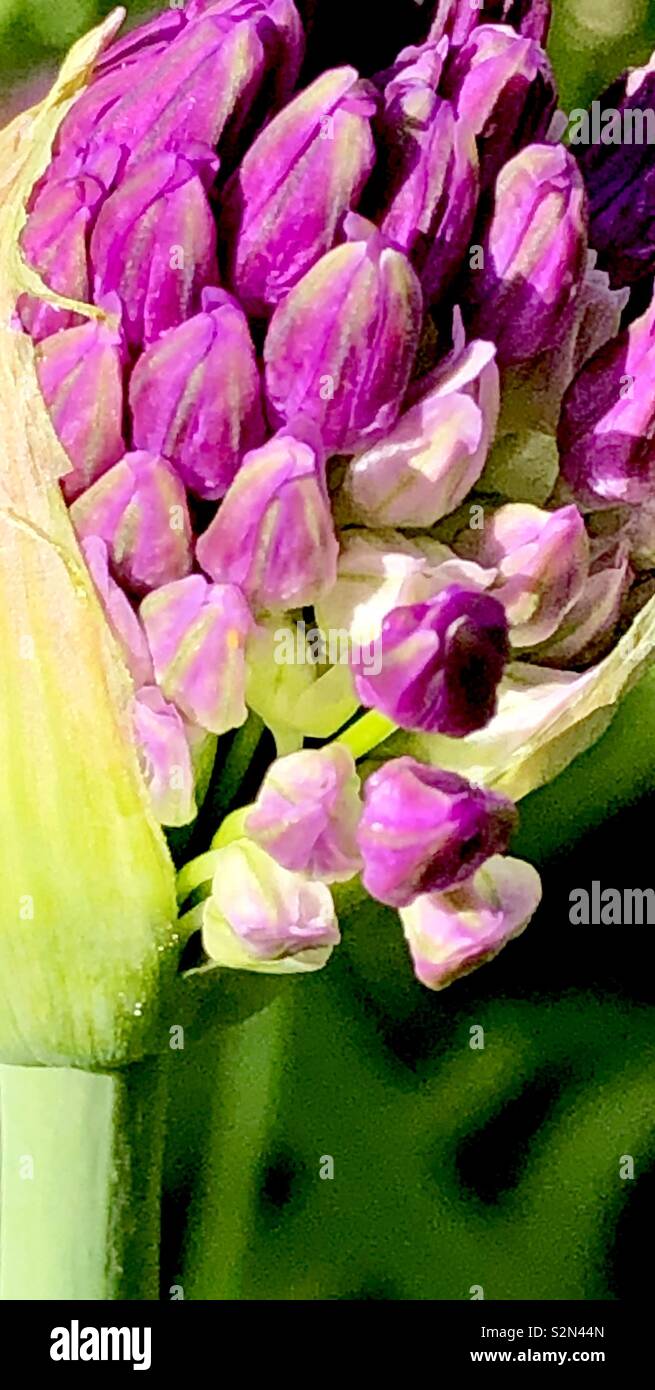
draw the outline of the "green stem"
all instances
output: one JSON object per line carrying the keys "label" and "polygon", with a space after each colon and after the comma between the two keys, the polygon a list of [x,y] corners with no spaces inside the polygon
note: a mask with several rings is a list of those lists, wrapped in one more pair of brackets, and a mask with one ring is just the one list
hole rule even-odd
{"label": "green stem", "polygon": [[148,1059],[121,1072],[96,1074],[59,1068],[0,1067],[0,1125],[2,1145],[0,1233],[0,1298],[4,1300],[158,1300],[161,1178],[166,1092],[163,1062]]}
{"label": "green stem", "polygon": [[348,748],[356,760],[366,755],[397,730],[398,726],[383,715],[373,710],[359,718],[333,741]]}
{"label": "green stem", "polygon": [[212,808],[215,812],[217,822],[229,808],[237,793],[250,764],[263,733],[264,727],[263,721],[251,711],[245,723],[236,731],[222,770],[216,798]]}

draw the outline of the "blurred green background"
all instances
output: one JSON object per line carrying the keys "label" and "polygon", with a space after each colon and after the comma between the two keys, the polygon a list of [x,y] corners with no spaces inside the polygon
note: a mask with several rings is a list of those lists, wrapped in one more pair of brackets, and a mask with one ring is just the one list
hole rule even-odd
{"label": "blurred green background", "polygon": [[[652,928],[572,928],[568,921],[569,893],[597,878],[606,886],[649,886],[652,857],[644,848],[655,810],[653,795],[620,810],[620,806],[655,784],[651,678],[626,704],[614,729],[576,768],[523,806],[522,850],[539,861],[544,873],[544,904],[526,934],[491,965],[441,995],[432,995],[414,983],[394,914],[358,908],[344,918],[344,943],[322,975],[277,984],[234,977],[213,985],[184,1050],[171,1054],[162,1298],[243,1298],[468,1299],[479,1285],[487,1299],[611,1299],[639,1297],[644,1242],[655,1191],[655,1156]],[[550,45],[565,108],[587,104],[624,66],[644,62],[655,43],[655,6],[646,0],[557,0]],[[40,96],[61,50],[112,5],[91,0],[0,0],[0,113],[8,114]],[[471,1048],[472,1030],[483,1027],[484,1048]],[[625,1155],[634,1159],[634,1178],[622,1178]]]}

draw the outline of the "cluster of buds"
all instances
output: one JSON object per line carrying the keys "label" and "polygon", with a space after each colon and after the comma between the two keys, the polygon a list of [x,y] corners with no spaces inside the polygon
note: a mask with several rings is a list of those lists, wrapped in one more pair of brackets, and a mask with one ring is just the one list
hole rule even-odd
{"label": "cluster of buds", "polygon": [[[218,787],[251,711],[262,717],[278,744],[255,800],[215,826],[211,851],[181,871],[181,895],[213,965],[270,972],[316,969],[340,939],[332,887],[357,878],[375,900],[398,911],[418,978],[437,989],[487,959],[525,927],[540,899],[538,874],[506,853],[517,818],[511,799],[475,776],[476,758],[460,754],[470,737],[492,728],[505,688],[561,669],[564,687],[613,646],[647,549],[630,509],[655,501],[655,301],[635,318],[629,288],[653,268],[652,242],[643,236],[653,178],[632,213],[633,170],[604,148],[578,160],[558,139],[555,82],[546,52],[548,0],[473,5],[467,0],[433,0],[422,8],[420,41],[388,56],[387,66],[363,73],[350,64],[315,73],[321,0],[192,0],[107,47],[57,131],[52,161],[30,197],[21,255],[50,291],[43,300],[34,281],[17,302],[14,328],[33,339],[40,388],[70,465],[60,484],[85,561],[133,683],[133,735],[156,817],[170,828],[191,823],[201,804],[209,755]],[[295,662],[300,628],[324,634],[319,659]],[[650,68],[625,80],[625,99],[652,86]],[[537,403],[528,430],[515,423],[527,398]],[[597,521],[608,508],[618,509],[610,538]],[[276,660],[280,634],[289,639],[286,664]],[[335,632],[345,638],[346,659],[331,650]]]}

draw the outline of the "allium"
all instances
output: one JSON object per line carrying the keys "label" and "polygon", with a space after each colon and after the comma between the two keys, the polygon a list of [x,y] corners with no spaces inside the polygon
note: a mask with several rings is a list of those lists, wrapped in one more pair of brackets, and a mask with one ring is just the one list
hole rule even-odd
{"label": "allium", "polygon": [[367,661],[359,652],[353,659],[356,689],[363,704],[378,710],[403,728],[461,737],[486,725],[496,709],[497,689],[509,655],[506,613],[497,599],[451,584],[430,602],[395,608],[384,618],[381,631],[381,660],[379,672],[369,671]]}
{"label": "allium", "polygon": [[298,415],[312,421],[320,430],[325,448],[332,453],[349,451],[373,438],[379,438],[397,421],[419,342],[422,304],[421,288],[406,257],[389,245],[372,224],[351,213],[345,220],[346,243],[325,254],[299,281],[273,313],[265,344],[266,390],[271,422],[292,425]]}
{"label": "allium", "polygon": [[201,536],[196,549],[199,562],[212,578],[240,585],[255,610],[286,610],[311,605],[334,586],[338,548],[334,532],[325,478],[325,465],[320,440],[315,444],[282,432],[261,448],[247,455],[210,527]]}
{"label": "allium", "polygon": [[470,273],[470,293],[475,309],[472,319],[476,335],[496,341],[498,361],[504,364],[520,362],[560,345],[567,334],[585,270],[587,245],[584,185],[574,159],[561,145],[533,144],[516,154],[502,169],[496,182],[493,215],[482,241],[482,268]]}
{"label": "allium", "polygon": [[[73,48],[51,93],[0,140],[0,405],[3,445],[1,537],[3,835],[0,839],[0,1061],[3,1065],[3,1136],[22,1134],[20,1098],[47,1140],[50,1191],[60,1191],[54,1142],[74,1092],[90,1119],[52,1220],[57,1260],[41,1260],[43,1202],[20,1204],[27,1231],[3,1211],[2,1297],[58,1299],[157,1298],[155,1179],[145,1193],[131,1144],[155,1146],[162,1134],[159,1060],[172,1047],[169,1021],[260,1007],[265,998],[219,976],[212,994],[204,977],[224,970],[282,974],[320,969],[339,941],[338,911],[356,928],[364,895],[397,908],[416,977],[434,990],[481,964],[526,926],[541,897],[537,871],[506,856],[518,801],[556,776],[598,738],[655,653],[655,363],[650,146],[581,152],[558,143],[546,0],[440,0],[413,7],[409,30],[396,18],[362,45],[342,25],[331,66],[331,6],[316,0],[193,0],[117,40],[120,10]],[[622,82],[617,106],[650,101],[652,63]],[[578,773],[560,781],[566,836],[579,815],[565,804]]]}
{"label": "allium", "polygon": [[356,833],[361,813],[358,778],[352,756],[347,749],[335,744],[324,749],[307,749],[277,760],[267,772],[257,798],[245,821],[246,834],[286,868],[302,872],[327,883],[351,879],[361,866],[361,858],[357,848]]}
{"label": "allium", "polygon": [[587,508],[603,508],[623,503],[638,504],[648,501],[655,483],[655,306],[655,301],[622,333],[599,350],[586,364],[570,386],[563,402],[558,437],[563,475],[579,502]]}
{"label": "allium", "polygon": [[238,303],[222,290],[207,287],[201,294],[201,311],[161,335],[140,357],[131,376],[129,394],[135,447],[165,455],[185,485],[201,497],[215,499],[223,495],[236,473],[245,452],[262,442],[265,434],[259,374],[247,321]]}
{"label": "allium", "polygon": [[515,807],[506,798],[473,786],[458,775],[427,766],[407,757],[392,760],[372,775],[365,785],[365,804],[357,838],[364,861],[363,882],[369,893],[382,902],[395,907],[405,906],[421,893],[451,888],[470,877],[491,855],[504,852],[516,823]]}

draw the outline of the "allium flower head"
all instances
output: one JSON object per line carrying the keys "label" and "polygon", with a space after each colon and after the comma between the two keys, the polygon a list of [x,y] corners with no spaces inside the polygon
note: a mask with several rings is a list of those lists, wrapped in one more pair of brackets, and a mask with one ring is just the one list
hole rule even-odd
{"label": "allium flower head", "polygon": [[[335,66],[323,46],[330,6],[306,0],[192,0],[116,41],[117,16],[75,47],[53,92],[28,124],[37,151],[28,157],[21,122],[7,135],[0,230],[8,248],[0,273],[0,398],[6,442],[0,574],[10,632],[3,671],[11,717],[0,754],[15,805],[25,804],[24,766],[43,768],[24,839],[60,961],[71,955],[57,934],[74,921],[80,942],[74,970],[93,982],[92,1010],[54,1030],[26,935],[19,959],[40,1012],[29,1047],[0,1007],[0,1059],[111,1067],[155,1049],[162,972],[193,933],[202,966],[284,973],[320,968],[339,939],[335,901],[363,892],[399,910],[417,977],[435,989],[491,956],[525,925],[540,899],[535,871],[506,857],[517,799],[550,778],[607,726],[619,696],[655,651],[655,553],[647,527],[655,506],[653,304],[649,302],[650,149],[577,151],[557,141],[555,81],[544,49],[551,10],[546,0],[430,0],[393,47],[341,33]],[[648,100],[653,63],[623,80],[617,105]],[[113,1001],[144,996],[147,1022],[125,1025]],[[11,846],[4,847],[0,884],[16,908]],[[160,826],[180,862],[179,901],[188,908],[175,931],[174,865]],[[33,632],[38,661],[18,660],[16,635]],[[0,986],[16,969],[0,938]],[[106,942],[111,956],[109,1004],[102,993]]]}

